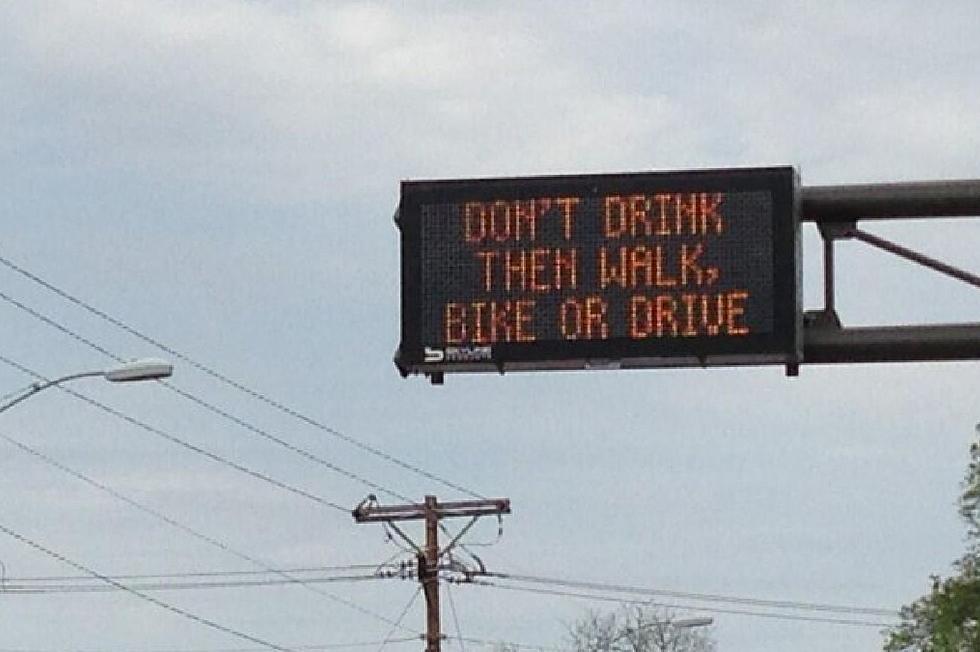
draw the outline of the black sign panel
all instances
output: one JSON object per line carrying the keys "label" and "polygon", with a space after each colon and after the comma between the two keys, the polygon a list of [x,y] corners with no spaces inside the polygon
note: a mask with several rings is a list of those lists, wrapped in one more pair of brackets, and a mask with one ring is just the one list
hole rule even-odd
{"label": "black sign panel", "polygon": [[502,179],[403,182],[398,219],[402,237],[402,341],[395,361],[403,373],[458,371],[779,363],[796,363],[800,354],[800,311],[798,253],[798,180],[793,167]]}

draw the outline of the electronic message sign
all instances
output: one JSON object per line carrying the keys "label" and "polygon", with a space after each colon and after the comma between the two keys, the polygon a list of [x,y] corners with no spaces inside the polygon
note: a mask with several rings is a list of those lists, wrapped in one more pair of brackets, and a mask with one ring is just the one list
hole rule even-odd
{"label": "electronic message sign", "polygon": [[401,230],[402,280],[402,339],[395,361],[402,374],[446,372],[781,363],[799,362],[801,342],[798,249],[798,176],[792,167],[649,173],[403,182],[397,222]]}

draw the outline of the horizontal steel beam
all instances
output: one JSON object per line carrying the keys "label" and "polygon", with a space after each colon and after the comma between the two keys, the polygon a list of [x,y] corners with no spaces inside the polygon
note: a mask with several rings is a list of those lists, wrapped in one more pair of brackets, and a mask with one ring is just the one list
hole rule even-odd
{"label": "horizontal steel beam", "polygon": [[872,184],[813,186],[800,188],[802,220],[821,223],[850,221],[861,219],[927,218],[980,216],[980,180],[938,181]]}
{"label": "horizontal steel beam", "polygon": [[980,359],[980,323],[942,325],[838,328],[826,325],[809,325],[804,330],[804,343],[803,364],[840,363],[905,362],[967,360]]}

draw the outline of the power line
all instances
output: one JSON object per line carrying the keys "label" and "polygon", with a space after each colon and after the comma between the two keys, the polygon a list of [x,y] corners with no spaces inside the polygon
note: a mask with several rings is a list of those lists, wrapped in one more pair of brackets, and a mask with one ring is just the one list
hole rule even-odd
{"label": "power line", "polygon": [[[209,402],[166,381],[157,381],[160,385],[182,397],[243,428],[291,451],[310,461],[317,463],[333,471],[379,492],[386,493],[406,502],[412,502],[407,496],[349,471],[301,447],[295,445],[247,421],[220,408]],[[118,362],[124,362],[123,358],[60,323],[1,291],[0,298],[35,318],[90,348]],[[440,528],[449,535],[448,530],[440,523]],[[305,419],[303,415],[295,412],[294,416]],[[282,406],[281,408],[292,414],[294,412]],[[42,379],[36,372],[28,372]],[[22,370],[27,371],[22,366],[14,365]],[[461,549],[468,550],[465,546],[460,545]],[[332,505],[346,511],[341,506]],[[0,263],[5,261],[0,257]],[[466,491],[472,495],[479,495]]]}
{"label": "power line", "polygon": [[[361,642],[312,644],[290,646],[292,650],[322,650],[351,649],[363,647],[372,647],[378,645],[381,641],[359,641]],[[267,648],[253,648],[202,648],[182,649],[178,648],[156,649],[149,649],[142,652],[259,652]],[[70,650],[27,648],[0,648],[0,652],[87,652],[83,649],[74,648]],[[393,638],[388,641],[389,645],[419,641],[418,637],[403,637],[401,638]],[[90,652],[108,652],[107,648],[101,647]],[[127,648],[125,652],[133,652],[133,648]]]}
{"label": "power line", "polygon": [[767,612],[697,605],[656,602],[650,600],[583,593],[577,592],[521,586],[504,585],[486,581],[475,580],[461,583],[507,590],[562,597],[568,597],[618,603],[650,605],[673,609],[765,618],[780,620],[809,622],[839,625],[884,628],[895,626],[893,622],[880,622],[852,619],[836,618]]}
{"label": "power line", "polygon": [[175,358],[183,361],[211,377],[304,423],[397,466],[467,495],[480,499],[486,497],[396,457],[329,426],[286,405],[262,393],[252,389],[201,363],[113,317],[0,255],[0,263],[19,274],[94,315]]}
{"label": "power line", "polygon": [[[160,385],[221,417],[234,423],[305,458],[377,491],[385,493],[405,502],[412,502],[407,496],[340,467],[301,447],[297,446],[166,381],[157,381]],[[386,459],[464,493],[481,498],[478,494],[440,478],[419,468],[406,464],[387,454],[362,444],[356,440],[316,421],[279,403],[261,395],[209,369],[152,339],[139,334],[138,336],[158,347],[240,390],[258,398],[294,417],[324,430]],[[37,319],[98,352],[118,362],[124,362],[123,358],[16,299],[0,291],[0,298]],[[128,330],[126,326],[95,309],[71,297],[0,256],[0,262],[38,282],[59,294],[117,325]],[[440,523],[439,528],[448,535],[448,530]],[[467,547],[460,543],[460,548],[469,552]],[[41,378],[36,372],[29,372]],[[347,510],[337,505],[331,505],[342,509]]]}
{"label": "power line", "polygon": [[[227,577],[260,576],[282,573],[326,573],[333,572],[377,569],[379,564],[351,564],[347,565],[303,567],[261,570],[229,570],[195,571],[162,573],[124,574],[109,574],[112,578],[120,581],[135,580],[164,579]],[[47,575],[43,576],[9,576],[5,577],[5,582],[59,582],[88,581],[90,577],[82,575]]]}
{"label": "power line", "polygon": [[508,580],[617,593],[622,593],[698,600],[703,601],[729,603],[788,609],[882,616],[898,616],[898,611],[891,609],[863,607],[857,606],[782,600],[771,600],[748,597],[699,593],[641,587],[536,576],[493,572],[487,572],[487,576]]}
{"label": "power line", "polygon": [[[68,387],[57,385],[58,389],[129,423],[200,455],[284,490],[347,514],[351,513],[349,509],[319,496],[276,479],[268,475],[235,462],[177,437],[108,406]],[[1,354],[0,360],[9,366],[31,375],[40,380],[47,381],[48,379],[39,373]]]}
{"label": "power line", "polygon": [[[181,523],[172,518],[125,495],[85,475],[49,456],[1,432],[1,438],[58,469],[94,487],[159,520],[227,553],[254,565],[266,572],[275,574],[285,580],[296,583],[296,579],[287,572],[275,569],[257,558],[242,552],[225,543]],[[298,582],[306,589],[353,610],[391,625],[391,620],[349,600],[304,582]],[[413,631],[404,627],[408,631]]]}
{"label": "power line", "polygon": [[161,381],[160,384],[180,396],[237,425],[280,446],[308,460],[377,491],[386,493],[399,499],[404,500],[403,496],[397,492],[365,478],[341,467],[299,446],[295,445],[224,410],[176,386],[172,382]]}
{"label": "power line", "polygon": [[[407,499],[398,493],[339,466],[311,452],[269,432],[169,382],[159,381],[160,385],[181,397],[194,403],[220,417],[231,422],[308,460],[379,492],[383,492],[402,500]],[[0,299],[17,308],[84,345],[119,363],[125,362],[123,358],[64,325],[5,293],[0,290]]]}
{"label": "power line", "polygon": [[267,565],[248,555],[236,551],[223,542],[183,524],[178,521],[123,494],[65,465],[52,457],[25,444],[0,431],[0,438],[27,453],[93,487],[108,494],[145,513],[202,541],[265,569]]}
{"label": "power line", "polygon": [[547,646],[517,642],[506,640],[495,640],[467,637],[461,637],[462,640],[469,643],[486,646],[498,646],[502,645],[511,648],[533,650],[540,652],[571,652],[570,648],[564,648],[556,646]]}
{"label": "power line", "polygon": [[[127,584],[128,588],[141,591],[160,591],[265,587],[292,585],[303,585],[340,582],[352,582],[387,579],[389,577],[373,574],[352,575],[297,579],[231,580],[219,581],[215,580],[190,582],[148,582]],[[114,585],[96,584],[35,585],[7,582],[0,586],[0,594],[6,595],[19,594],[33,595],[77,593],[100,593],[123,590]]]}
{"label": "power line", "polygon": [[[267,431],[208,402],[193,394],[165,381],[157,381],[160,385],[184,398],[193,402],[213,413],[289,450],[308,460],[319,464],[333,471],[379,492],[386,493],[406,502],[412,502],[407,496],[362,477],[320,457],[309,451],[272,434]],[[37,319],[77,341],[118,362],[124,362],[123,358],[16,299],[0,291],[0,298]],[[42,376],[8,360],[4,361],[43,380]],[[347,511],[344,507],[333,504],[331,506]],[[441,523],[440,527],[446,534],[450,534]],[[296,413],[293,415],[305,420],[303,415]],[[459,488],[470,495],[479,495]],[[466,546],[460,545],[462,549],[467,550]],[[73,390],[63,390],[73,394]],[[284,406],[280,408],[292,412]],[[1,255],[0,262],[5,262]]]}
{"label": "power line", "polygon": [[0,523],[0,531],[42,553],[121,590],[131,594],[145,601],[199,624],[264,647],[282,652],[295,652],[287,648],[283,647],[237,630],[168,603],[118,582],[62,555],[5,526]]}
{"label": "power line", "polygon": [[[468,637],[464,637],[465,642],[477,645],[488,646],[506,646],[507,648],[533,650],[539,652],[572,652],[567,648],[521,643],[505,640],[494,640]],[[290,647],[294,650],[322,650],[351,649],[365,647],[376,647],[384,641],[362,641],[360,642],[296,645]],[[189,649],[173,648],[159,648],[136,651],[132,648],[126,648],[125,652],[259,652],[266,648],[193,648]],[[114,652],[110,649],[102,647],[88,651],[83,648],[74,648],[70,650],[34,648],[0,648],[0,652]],[[419,637],[388,638],[386,645],[419,642]]]}
{"label": "power line", "polygon": [[[372,647],[377,645],[382,641],[362,641],[364,642],[347,643],[325,644],[294,646],[294,650],[321,650],[342,649],[362,647]],[[151,652],[256,652],[255,648],[241,648],[235,649],[225,648],[214,650],[157,650]],[[416,642],[420,639],[415,635],[414,637],[389,638],[386,644],[396,644],[412,642]]]}
{"label": "power line", "polygon": [[[482,498],[479,494],[437,476],[375,448],[299,412],[267,396],[229,378],[221,373],[154,339],[103,312],[1,256],[0,263],[104,320],[231,387],[282,412],[378,457],[451,488],[475,497]],[[749,598],[605,585],[501,574],[489,574],[499,578],[566,586],[623,590],[630,593],[676,597],[780,608],[876,615],[898,615],[890,610]],[[169,383],[162,383],[177,394],[251,431],[261,435],[313,461],[372,488],[405,500],[400,494],[349,472],[299,447],[278,438]],[[744,613],[750,615],[854,624],[881,625],[880,623],[847,622],[831,619],[820,619],[714,609],[722,613]],[[115,359],[121,359],[91,342],[52,321],[54,326]],[[500,588],[535,592],[547,592],[542,590],[485,583]],[[603,599],[595,596],[565,592],[569,596]],[[335,504],[329,503],[332,507],[347,510]],[[475,639],[464,639],[474,642],[488,642]],[[0,292],[0,298],[11,300]],[[77,396],[85,400],[98,404],[82,396]],[[554,595],[562,592],[548,591]],[[14,305],[24,306],[13,301]]]}

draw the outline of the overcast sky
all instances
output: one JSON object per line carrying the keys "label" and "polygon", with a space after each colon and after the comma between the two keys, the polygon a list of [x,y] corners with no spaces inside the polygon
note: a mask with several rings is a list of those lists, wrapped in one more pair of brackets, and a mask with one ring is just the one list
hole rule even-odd
{"label": "overcast sky", "polygon": [[[794,164],[804,185],[980,177],[979,5],[975,2],[717,2],[359,3],[106,0],[102,2],[0,2],[0,257],[144,335],[317,421],[312,427],[176,358],[173,384],[249,425],[245,428],[157,385],[114,386],[92,379],[71,387],[155,429],[156,433],[51,389],[0,417],[0,434],[47,456],[47,461],[0,439],[0,526],[88,569],[110,575],[255,570],[248,557],[274,569],[380,563],[400,552],[375,525],[356,525],[346,511],[370,493],[459,500],[467,494],[368,451],[366,446],[480,495],[510,497],[514,510],[496,547],[474,548],[490,570],[699,594],[894,609],[920,595],[964,548],[954,506],[978,412],[978,363],[808,367],[794,380],[775,368],[451,376],[442,388],[398,376],[391,359],[399,339],[399,239],[392,219],[400,180]],[[152,598],[231,630],[283,647],[371,642],[376,650],[417,589],[412,581],[389,580],[155,592]],[[0,650],[190,651],[258,646],[123,592],[0,594]],[[0,267],[0,355],[48,377],[112,364],[94,345],[121,357],[167,354],[6,265]],[[980,321],[977,290],[850,241],[839,246],[839,313],[847,325]],[[888,616],[797,610],[661,596],[682,615],[713,615],[720,650],[761,652],[877,649],[882,628],[766,617],[759,614],[889,622]],[[453,586],[444,600],[444,630],[473,639],[561,647],[569,624],[589,608],[613,609],[616,603],[479,586]],[[874,223],[867,228],[977,273],[980,221]],[[0,534],[0,561],[8,579],[81,573],[9,534]],[[812,225],[803,226],[805,307],[821,302],[820,242]],[[421,600],[413,602],[392,637],[411,637],[424,626]],[[33,382],[28,373],[0,363],[0,396]],[[496,522],[475,527],[469,541],[494,541]],[[174,438],[239,466],[238,470],[173,442]]]}

